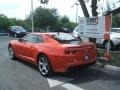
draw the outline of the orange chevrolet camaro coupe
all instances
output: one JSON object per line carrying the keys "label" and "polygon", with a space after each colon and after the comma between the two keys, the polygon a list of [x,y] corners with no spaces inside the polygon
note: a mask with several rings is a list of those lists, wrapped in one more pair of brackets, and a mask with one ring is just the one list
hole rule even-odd
{"label": "orange chevrolet camaro coupe", "polygon": [[89,42],[85,42],[78,39],[77,39],[70,34],[66,33],[31,33],[17,40],[12,40],[10,41],[8,46],[9,56],[12,59],[16,58],[16,57],[27,61],[37,65],[41,74],[41,75],[46,76],[50,75],[54,72],[64,72],[70,68],[72,67],[79,66],[91,65],[95,63],[98,58],[98,52],[96,47],[95,44]]}

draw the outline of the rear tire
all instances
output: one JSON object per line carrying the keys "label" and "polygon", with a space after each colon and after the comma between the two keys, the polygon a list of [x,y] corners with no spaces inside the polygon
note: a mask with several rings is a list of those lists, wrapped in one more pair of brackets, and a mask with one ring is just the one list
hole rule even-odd
{"label": "rear tire", "polygon": [[53,70],[50,62],[47,56],[45,55],[40,55],[38,59],[38,67],[41,75],[45,77],[50,76],[53,74]]}

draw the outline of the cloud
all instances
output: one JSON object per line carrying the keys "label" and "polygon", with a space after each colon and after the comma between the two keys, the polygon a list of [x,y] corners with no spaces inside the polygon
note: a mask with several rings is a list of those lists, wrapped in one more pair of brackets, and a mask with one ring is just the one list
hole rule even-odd
{"label": "cloud", "polygon": [[29,0],[1,0],[0,3],[0,13],[2,13],[6,15],[10,18],[14,17],[22,19],[26,17],[26,14],[27,16],[30,12],[31,8],[31,1]]}
{"label": "cloud", "polygon": [[[25,19],[26,16],[30,14],[31,8],[31,0],[0,0],[0,13],[2,13],[6,15],[10,18],[14,17],[22,19]],[[58,9],[59,14],[63,16],[63,15],[67,15],[72,21],[75,21],[76,17],[76,7],[75,5],[72,9],[71,7],[75,2],[75,0],[48,0],[51,1],[47,4],[49,5],[43,5],[38,2],[38,0],[33,0],[34,4],[33,2],[34,6],[34,9],[39,6],[42,6],[50,8],[54,8]],[[78,12],[80,16],[84,16],[83,15],[80,5],[79,8],[79,12]]]}
{"label": "cloud", "polygon": [[[57,8],[60,15],[62,16],[67,15],[70,19],[70,20],[75,22],[76,20],[76,14],[77,6],[73,5],[75,6],[72,5],[78,0],[50,0],[50,1],[48,5],[48,6],[45,7],[53,8]],[[78,15],[82,17],[83,17],[83,13],[80,5],[78,7]],[[72,8],[70,7],[73,6]]]}

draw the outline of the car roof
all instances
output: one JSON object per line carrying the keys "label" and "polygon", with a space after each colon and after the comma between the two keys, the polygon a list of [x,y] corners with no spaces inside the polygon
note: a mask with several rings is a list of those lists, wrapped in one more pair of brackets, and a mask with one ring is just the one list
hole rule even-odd
{"label": "car roof", "polygon": [[[33,32],[35,33],[29,33],[33,35],[44,36],[46,37],[47,35],[47,37],[58,34],[55,32],[43,33],[37,32]],[[57,44],[60,44],[58,41],[50,39],[48,41],[48,39],[45,41],[55,43]]]}
{"label": "car roof", "polygon": [[12,27],[23,27],[21,26],[9,26]]}
{"label": "car roof", "polygon": [[57,32],[50,32],[46,33],[34,32],[35,33],[31,33],[29,34],[40,35],[50,35],[63,34],[67,34],[69,33]]}

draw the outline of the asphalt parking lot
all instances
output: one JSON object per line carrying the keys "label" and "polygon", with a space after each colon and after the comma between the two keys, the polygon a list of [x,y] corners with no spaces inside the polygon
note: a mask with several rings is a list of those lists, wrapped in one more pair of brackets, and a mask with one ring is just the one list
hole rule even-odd
{"label": "asphalt parking lot", "polygon": [[52,77],[46,78],[41,76],[36,66],[29,63],[25,62],[21,60],[13,60],[9,59],[7,49],[8,44],[10,39],[16,39],[11,37],[5,36],[0,36],[0,90],[119,90],[120,88],[120,73],[118,72],[117,72],[106,70],[105,69],[93,66],[85,69],[77,69],[68,73],[54,73],[56,74]]}

